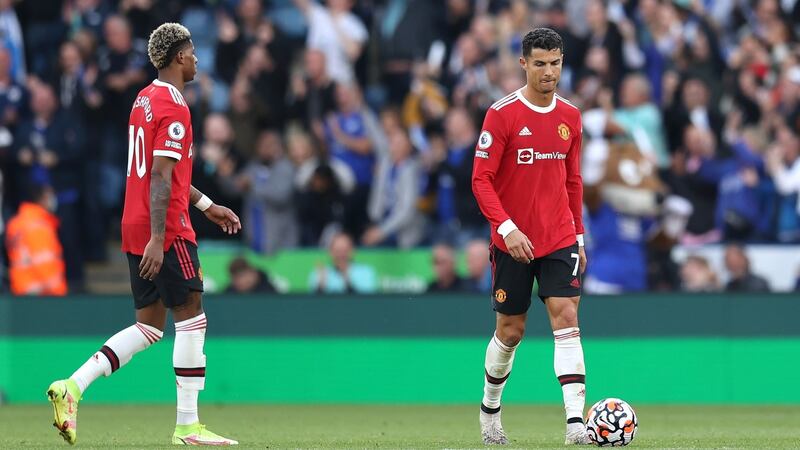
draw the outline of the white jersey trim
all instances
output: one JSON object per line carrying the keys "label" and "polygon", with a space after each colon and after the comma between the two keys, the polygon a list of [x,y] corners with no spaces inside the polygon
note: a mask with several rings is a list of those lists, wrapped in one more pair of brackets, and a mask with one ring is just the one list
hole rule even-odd
{"label": "white jersey trim", "polygon": [[182,157],[183,156],[179,153],[174,151],[164,150],[154,150],[153,153],[154,156],[159,156],[168,157],[180,161]]}
{"label": "white jersey trim", "polygon": [[181,93],[176,87],[171,84],[156,79],[153,80],[153,84],[160,87],[166,87],[169,91],[172,98],[175,103],[183,106],[187,106],[187,105]]}
{"label": "white jersey trim", "polygon": [[575,109],[579,110],[579,108],[575,105],[563,97],[557,94],[555,94],[555,97],[559,100]]}
{"label": "white jersey trim", "polygon": [[510,100],[515,100],[515,96],[516,94],[517,93],[513,92],[497,101],[491,105],[491,108],[496,109],[498,109],[505,105],[504,104]]}
{"label": "white jersey trim", "polygon": [[524,87],[515,92],[518,99],[530,109],[538,113],[548,113],[554,110],[556,106],[556,95],[554,95],[551,104],[547,106],[543,107],[535,105],[530,102],[522,94]]}

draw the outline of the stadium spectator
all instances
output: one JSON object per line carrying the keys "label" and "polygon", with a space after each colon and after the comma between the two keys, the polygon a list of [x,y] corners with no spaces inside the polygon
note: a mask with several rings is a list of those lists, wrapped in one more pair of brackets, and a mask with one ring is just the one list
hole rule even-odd
{"label": "stadium spectator", "polygon": [[260,135],[257,142],[255,158],[251,161],[237,174],[224,177],[222,182],[229,193],[244,195],[242,211],[245,232],[249,247],[256,251],[271,254],[279,250],[296,246],[299,239],[294,207],[292,203],[294,168],[290,161],[286,158],[281,135],[274,130],[265,130]]}
{"label": "stadium spectator", "polygon": [[[100,112],[103,102],[102,94],[97,85],[98,70],[95,64],[87,64],[76,41],[71,40],[63,43],[60,50],[59,65],[57,73],[50,79],[50,84],[55,88],[57,97],[60,102],[61,114],[75,124],[76,129],[84,131],[85,135],[82,140],[85,144],[84,155],[94,155],[103,150],[99,148],[102,129],[100,124],[103,120]],[[83,209],[81,224],[83,237],[80,242],[86,261],[103,261],[106,257],[107,223],[103,220],[104,214],[101,197],[103,188],[99,174],[100,169],[95,158],[73,164],[72,169],[83,175],[79,180],[81,198],[80,202]],[[67,254],[70,246],[66,238],[64,243]]]}
{"label": "stadium spectator", "polygon": [[261,103],[254,98],[255,95],[251,86],[246,80],[241,79],[236,81],[230,88],[230,108],[227,114],[233,130],[233,148],[238,149],[245,159],[252,157],[259,132],[266,120],[266,112]]}
{"label": "stadium spectator", "polygon": [[620,97],[620,107],[615,110],[613,116],[613,121],[623,129],[636,144],[640,151],[651,157],[657,164],[659,168],[665,168],[669,166],[670,161],[663,129],[661,112],[652,101],[650,84],[645,76],[640,74],[631,74],[626,76],[622,82]]}
{"label": "stadium spectator", "polygon": [[774,182],[777,191],[780,196],[778,200],[777,239],[781,242],[800,242],[800,138],[784,127],[778,132],[777,142],[771,146],[766,155],[766,167]]}
{"label": "stadium spectator", "polygon": [[52,62],[56,60],[58,47],[66,32],[66,25],[62,22],[63,6],[64,0],[33,2],[27,1],[19,2],[17,11],[24,20],[22,24],[26,65],[30,73],[41,76],[48,73],[52,70]]}
{"label": "stadium spectator", "polygon": [[326,56],[321,50],[309,49],[305,51],[303,59],[304,63],[303,70],[293,74],[291,78],[288,105],[288,112],[291,118],[301,121],[305,128],[312,131],[317,140],[324,140],[324,129],[323,124],[326,117],[336,109],[335,92],[335,85],[326,72]]}
{"label": "stadium spectator", "polygon": [[432,73],[430,66],[425,63],[415,64],[414,77],[411,83],[411,89],[407,91],[402,106],[402,121],[408,128],[414,145],[424,154],[429,154],[430,146],[425,131],[434,128],[440,128],[448,109],[448,101],[444,87],[440,85]]}
{"label": "stadium spectator", "polygon": [[452,293],[465,291],[465,281],[456,272],[456,265],[454,249],[448,244],[442,243],[433,246],[431,250],[432,265],[434,278],[429,284],[426,292],[431,293]]}
{"label": "stadium spectator", "polygon": [[667,175],[666,180],[673,192],[688,199],[694,208],[687,225],[687,231],[682,240],[686,243],[703,243],[716,242],[721,239],[721,231],[715,228],[715,212],[717,204],[717,184],[700,177],[696,172],[702,160],[712,158],[715,153],[715,145],[712,133],[693,126],[688,126],[683,135],[683,145],[680,151],[673,155],[671,170]]}
{"label": "stadium spectator", "polygon": [[669,144],[672,151],[681,145],[681,137],[688,126],[692,125],[703,130],[710,130],[717,140],[721,140],[724,123],[724,119],[716,104],[712,104],[711,94],[709,90],[709,83],[696,76],[692,76],[675,87],[675,94],[670,97],[664,107],[664,122],[670,140]]}
{"label": "stadium spectator", "polygon": [[295,194],[295,206],[297,210],[301,245],[319,246],[328,241],[334,232],[341,228],[344,218],[344,195],[352,191],[355,185],[355,178],[350,168],[340,160],[320,158],[313,145],[311,137],[299,128],[290,128],[286,137],[290,158],[296,169],[294,184]]}
{"label": "stadium spectator", "polygon": [[307,48],[316,49],[328,56],[328,61],[326,67],[329,77],[337,83],[352,83],[355,79],[353,66],[361,55],[368,37],[368,32],[361,20],[350,11],[353,6],[353,0],[326,0],[326,6],[322,6],[314,0],[294,0],[295,5],[303,12],[308,23]]}
{"label": "stadium spectator", "polygon": [[770,292],[769,284],[764,278],[752,273],[750,267],[750,263],[743,247],[737,244],[729,244],[725,250],[725,267],[729,274],[729,280],[725,289],[728,292]]}
{"label": "stadium spectator", "polygon": [[31,98],[30,109],[33,116],[19,125],[15,141],[17,160],[21,170],[19,182],[28,183],[33,182],[51,185],[57,196],[57,208],[56,213],[60,222],[59,237],[62,243],[68,281],[75,291],[82,289],[83,278],[82,219],[80,207],[85,135],[76,117],[65,114],[60,110],[54,91],[49,85],[34,80],[31,84]]}
{"label": "stadium spectator", "polygon": [[[231,124],[226,116],[220,113],[213,113],[206,116],[202,127],[203,133],[200,145],[195,148],[193,159],[192,185],[220,204],[228,205],[235,211],[241,211],[241,195],[237,192],[230,192],[224,188],[224,179],[232,175],[236,170],[241,159],[241,153],[233,147],[234,138]],[[222,231],[219,226],[207,220],[200,210],[192,207],[189,212],[193,228],[200,239],[238,239],[238,236],[228,234]]]}
{"label": "stadium spectator", "polygon": [[389,135],[389,155],[381,157],[373,184],[368,207],[369,217],[372,223],[363,234],[361,241],[365,246],[384,245],[406,248],[413,247],[422,241],[425,227],[424,218],[416,207],[420,192],[420,167],[407,133],[403,130],[398,130]]}
{"label": "stadium spectator", "polygon": [[13,79],[10,54],[8,50],[0,46],[0,166],[5,182],[4,198],[10,207],[15,208],[19,203],[22,191],[18,190],[22,181],[17,181],[20,176],[14,151],[16,129],[22,119],[27,115],[29,102],[27,88]]}
{"label": "stadium spectator", "polygon": [[[99,37],[103,34],[103,25],[106,20],[113,12],[108,2],[100,0],[82,0],[80,1],[70,1],[66,2],[63,14],[66,22],[69,28],[67,32],[69,36],[80,30],[87,30]],[[131,2],[131,0],[121,2],[121,10],[124,11]],[[148,31],[152,31],[151,27]]]}
{"label": "stadium spectator", "polygon": [[25,45],[21,26],[14,8],[14,0],[0,0],[0,43],[2,43],[2,48],[9,53],[11,65],[10,69],[13,79],[20,84],[24,81],[26,75],[25,56]]}
{"label": "stadium spectator", "polygon": [[324,126],[324,133],[330,155],[348,165],[355,175],[356,185],[353,191],[346,196],[344,229],[353,236],[360,236],[368,220],[366,207],[373,179],[373,171],[376,158],[374,146],[374,130],[380,127],[373,113],[363,105],[358,87],[352,84],[339,84],[335,88],[337,111],[327,117]]}
{"label": "stadium spectator", "polygon": [[309,275],[309,287],[313,292],[322,293],[375,293],[378,288],[378,280],[374,269],[370,266],[353,262],[353,241],[347,234],[341,233],[334,236],[330,242],[329,251],[331,261],[330,265],[320,265]]}
{"label": "stadium spectator", "polygon": [[414,83],[412,79],[418,61],[426,57],[432,58],[434,64],[440,66],[444,55],[444,44],[437,40],[436,51],[431,46],[438,36],[438,18],[443,8],[442,2],[432,2],[425,0],[400,0],[391,2],[378,23],[379,32],[381,83],[386,92],[390,104],[400,104]]}
{"label": "stadium spectator", "polygon": [[[715,213],[716,228],[722,232],[725,239],[732,240],[752,239],[766,234],[769,225],[762,220],[768,216],[760,191],[760,187],[764,164],[761,156],[765,143],[759,132],[746,132],[741,135],[730,138],[729,150],[734,154],[731,158],[720,158],[721,150],[715,150],[691,162],[691,168],[701,180],[717,184],[717,205]],[[714,138],[710,131],[695,127],[710,147]]]}
{"label": "stadium spectator", "polygon": [[237,257],[231,261],[228,267],[230,278],[230,284],[225,292],[233,294],[274,293],[278,292],[264,272],[251,264],[243,257]]}
{"label": "stadium spectator", "polygon": [[28,192],[28,200],[22,203],[16,215],[9,221],[6,233],[6,245],[9,257],[9,277],[12,295],[47,295],[62,296],[67,294],[66,273],[61,244],[58,237],[58,220],[54,213],[57,203],[55,191],[45,184],[37,183],[30,186]]}
{"label": "stadium spectator", "polygon": [[720,287],[717,275],[713,270],[707,260],[701,256],[695,255],[690,255],[683,263],[680,270],[682,290],[689,292],[715,292],[720,290]]}
{"label": "stadium spectator", "polygon": [[470,239],[488,236],[488,232],[485,219],[481,215],[473,195],[471,181],[474,150],[477,134],[473,120],[465,108],[453,108],[448,111],[445,121],[445,129],[447,144],[447,153],[434,170],[437,187],[437,217],[439,224],[438,237],[456,246],[464,246]]}
{"label": "stadium spectator", "polygon": [[465,281],[465,291],[473,293],[487,293],[491,292],[492,275],[489,257],[489,242],[484,239],[474,239],[467,243],[464,251],[466,262],[467,275]]}

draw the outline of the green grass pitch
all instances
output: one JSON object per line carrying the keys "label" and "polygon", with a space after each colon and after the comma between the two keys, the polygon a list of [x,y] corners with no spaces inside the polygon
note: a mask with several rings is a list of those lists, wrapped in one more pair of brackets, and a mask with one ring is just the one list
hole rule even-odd
{"label": "green grass pitch", "polygon": [[[201,419],[211,430],[240,441],[243,448],[482,448],[477,423],[478,410],[476,406],[458,406],[290,405],[201,405]],[[800,407],[796,406],[643,406],[636,409],[640,421],[637,436],[630,448],[800,448]],[[168,448],[174,425],[174,407],[170,405],[118,406],[86,403],[81,405],[76,449],[132,448]],[[69,448],[52,426],[51,408],[49,404],[19,406],[0,406],[0,449]],[[512,405],[504,406],[504,425],[512,442],[511,448],[559,448],[563,441],[564,426],[561,406]]]}

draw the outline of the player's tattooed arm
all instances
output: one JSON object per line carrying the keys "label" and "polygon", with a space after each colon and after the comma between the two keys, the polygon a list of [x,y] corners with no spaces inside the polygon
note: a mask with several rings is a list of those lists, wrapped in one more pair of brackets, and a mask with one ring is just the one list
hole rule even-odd
{"label": "player's tattooed arm", "polygon": [[202,198],[203,194],[202,192],[201,192],[196,188],[192,185],[191,187],[190,185],[190,204],[194,205]]}
{"label": "player's tattooed arm", "polygon": [[177,160],[165,157],[155,157],[151,174],[150,195],[151,239],[158,239],[163,242],[165,236],[166,216],[171,194],[172,180],[172,171]]}
{"label": "player's tattooed arm", "polygon": [[167,211],[171,195],[172,179],[172,171],[177,161],[167,157],[156,156],[154,160],[151,172],[150,193],[150,207],[151,237],[145,249],[140,266],[140,276],[145,279],[152,280],[158,273],[163,263],[166,221]]}

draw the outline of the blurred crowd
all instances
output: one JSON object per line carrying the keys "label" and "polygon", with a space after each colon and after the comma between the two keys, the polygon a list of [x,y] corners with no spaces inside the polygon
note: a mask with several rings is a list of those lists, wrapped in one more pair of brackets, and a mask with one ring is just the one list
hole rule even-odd
{"label": "blurred crowd", "polygon": [[[537,26],[549,26],[564,36],[565,52],[560,93],[583,110],[587,245],[590,261],[585,286],[591,292],[677,290],[688,283],[670,253],[673,246],[723,242],[800,243],[800,25],[800,0],[217,0],[0,0],[0,160],[3,219],[14,217],[22,204],[36,202],[58,219],[57,231],[70,289],[81,290],[85,263],[106,260],[107,242],[117,240],[127,164],[127,118],[136,93],[157,75],[145,55],[148,33],[163,21],[179,21],[191,30],[199,63],[197,79],[185,89],[195,135],[194,185],[216,201],[242,213],[244,245],[264,255],[302,246],[329,248],[343,234],[354,246],[430,247],[440,260],[490,233],[472,195],[470,181],[474,144],[487,106],[526,83],[518,62],[523,34]],[[192,221],[201,239],[230,239],[193,211]],[[42,201],[42,186],[53,188],[54,200]],[[324,278],[329,283],[340,283],[335,272]]]}

